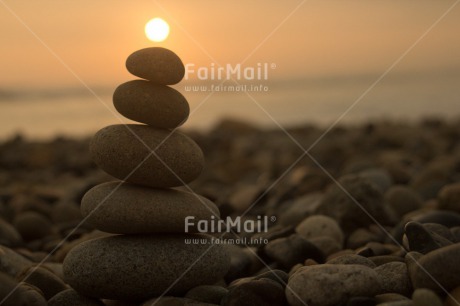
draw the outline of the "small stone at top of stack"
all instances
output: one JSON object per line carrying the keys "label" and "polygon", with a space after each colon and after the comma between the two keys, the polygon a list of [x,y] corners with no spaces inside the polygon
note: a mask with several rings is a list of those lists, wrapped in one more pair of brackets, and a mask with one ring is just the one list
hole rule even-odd
{"label": "small stone at top of stack", "polygon": [[113,98],[114,105],[118,112],[127,118],[135,121],[147,124],[153,127],[165,129],[170,129],[178,127],[187,120],[189,113],[189,105],[183,95],[174,89],[165,85],[170,85],[178,83],[184,76],[185,71],[183,63],[177,55],[171,51],[163,48],[147,48],[135,52],[129,56],[126,62],[126,66],[129,72],[136,76],[147,80],[134,80],[123,84],[118,87],[115,92]]}

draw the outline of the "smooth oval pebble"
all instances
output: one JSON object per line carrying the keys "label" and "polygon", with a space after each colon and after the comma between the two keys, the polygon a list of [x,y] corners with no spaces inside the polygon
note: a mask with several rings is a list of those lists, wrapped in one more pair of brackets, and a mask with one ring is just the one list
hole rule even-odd
{"label": "smooth oval pebble", "polygon": [[172,51],[161,47],[150,47],[152,48],[147,48],[136,51],[127,58],[126,65],[127,70],[132,74],[138,77],[149,80],[157,84],[170,85],[180,82],[184,76],[185,72],[185,68],[180,58]]}
{"label": "smooth oval pebble", "polygon": [[405,236],[407,239],[410,251],[415,251],[420,253],[425,254],[445,246],[452,245],[452,242],[436,233],[431,231],[421,223],[413,221],[406,223],[405,230]]}
{"label": "smooth oval pebble", "polygon": [[162,188],[179,186],[194,180],[202,171],[204,164],[204,159],[202,151],[192,139],[178,132],[156,129],[148,126],[131,124],[129,125],[113,125],[105,127],[96,133],[90,144],[90,151],[94,162],[107,173],[119,179],[136,184]]}
{"label": "smooth oval pebble", "polygon": [[443,187],[440,191],[438,195],[439,203],[439,209],[451,210],[453,211],[460,212],[460,182],[456,182],[458,183],[449,184]]}
{"label": "smooth oval pebble", "polygon": [[0,245],[0,271],[9,275],[15,277],[22,271],[26,268],[30,267],[33,263],[31,261],[20,254],[7,247]]}
{"label": "smooth oval pebble", "polygon": [[210,303],[219,305],[223,297],[228,293],[228,289],[219,286],[204,285],[198,286],[188,291],[185,297],[193,300],[205,303]]}
{"label": "smooth oval pebble", "polygon": [[386,204],[393,208],[394,211],[401,217],[410,212],[418,209],[423,206],[423,200],[421,196],[416,192],[412,189],[403,185],[396,185],[389,188],[384,195],[384,200]]}
{"label": "smooth oval pebble", "polygon": [[[229,268],[229,258],[224,245],[211,245],[212,241],[210,236],[198,234],[180,235],[124,235],[107,237],[84,242],[71,250],[65,259],[63,265],[65,280],[79,293],[87,296],[118,300],[143,300],[166,293],[174,295],[182,295],[192,288],[200,285],[213,284],[223,277]],[[201,243],[187,243],[188,239],[198,239]]]}
{"label": "smooth oval pebble", "polygon": [[43,293],[44,297],[48,300],[60,292],[68,289],[65,283],[57,276],[47,269],[39,266],[36,266],[25,269],[17,278],[19,280],[24,279],[25,282],[34,286],[40,289]]}
{"label": "smooth oval pebble", "polygon": [[13,223],[18,232],[20,233],[24,240],[29,241],[42,238],[52,233],[53,231],[53,226],[49,219],[48,219],[39,213],[32,211],[27,211],[20,214],[14,219]]}
{"label": "smooth oval pebble", "polygon": [[442,306],[443,304],[439,296],[436,295],[433,291],[428,289],[421,288],[415,290],[412,295],[413,305],[416,306]]}
{"label": "smooth oval pebble", "polygon": [[[460,256],[460,243],[448,246],[433,251],[425,255],[418,260],[418,264],[413,266],[412,270],[410,269],[411,278],[414,288],[425,288],[430,289],[438,293],[444,294],[446,290],[449,291],[459,286],[460,286],[460,266],[458,263]],[[433,281],[434,278],[437,282]]]}
{"label": "smooth oval pebble", "polygon": [[327,216],[321,215],[315,215],[307,218],[300,223],[296,228],[296,232],[305,238],[308,239],[327,236],[337,241],[341,245],[343,244],[344,238],[343,232],[337,222],[333,219]]}
{"label": "smooth oval pebble", "polygon": [[420,223],[437,223],[445,226],[449,228],[457,226],[460,226],[460,214],[450,211],[439,210],[435,211],[431,211],[409,218],[409,220],[401,220],[398,225],[395,226],[392,231],[392,236],[399,242],[401,242],[403,237],[404,232],[404,228],[408,221],[416,221]]}
{"label": "smooth oval pebble", "polygon": [[363,296],[364,297],[374,297],[380,290],[380,285],[377,273],[372,269],[366,266],[358,265],[323,264],[303,267],[296,271],[290,278],[285,291],[289,305],[294,306],[308,305],[311,306],[329,306],[338,305],[347,301],[351,297]]}
{"label": "smooth oval pebble", "polygon": [[332,264],[351,265],[349,264],[356,265],[361,265],[366,266],[370,268],[375,268],[376,266],[374,262],[373,262],[369,259],[365,257],[353,254],[346,254],[348,255],[343,255],[332,259],[328,261],[327,260],[327,264]]}
{"label": "smooth oval pebble", "polygon": [[48,301],[48,306],[83,306],[81,305],[88,306],[101,306],[105,305],[101,301],[80,295],[75,290],[71,289],[66,290],[62,291],[49,300]]}
{"label": "smooth oval pebble", "polygon": [[185,233],[185,217],[195,217],[191,222],[195,225],[187,228],[188,232],[198,232],[196,225],[199,220],[216,221],[220,216],[218,208],[210,200],[195,194],[169,189],[155,189],[119,182],[109,182],[98,185],[87,192],[83,198],[81,208],[83,216],[87,218],[86,222],[98,229],[106,232],[123,234],[146,233]]}
{"label": "smooth oval pebble", "polygon": [[292,267],[296,264],[301,263],[310,258],[318,262],[324,262],[325,257],[322,251],[309,241],[298,234],[294,234],[288,237],[279,238],[269,242],[264,249],[266,255],[273,260],[288,269]]}
{"label": "smooth oval pebble", "polygon": [[23,242],[20,233],[9,223],[5,221],[0,217],[0,244],[5,246],[12,247],[16,247],[22,245]]}
{"label": "smooth oval pebble", "polygon": [[33,286],[23,283],[18,283],[11,278],[7,275],[0,272],[0,304],[3,306],[46,306],[47,304],[45,299],[42,295],[39,289],[38,289]]}
{"label": "smooth oval pebble", "polygon": [[404,295],[409,296],[412,291],[412,288],[408,272],[408,268],[404,262],[389,262],[378,267],[373,270],[379,275],[381,287],[381,293],[396,293]]}
{"label": "smooth oval pebble", "polygon": [[135,80],[120,85],[115,91],[113,97],[113,103],[118,112],[127,118],[135,121],[147,124],[153,127],[162,128],[175,128],[184,123],[187,119],[190,111],[189,104],[182,94],[172,88],[162,85],[158,85],[148,81],[140,80]]}
{"label": "smooth oval pebble", "polygon": [[[447,297],[444,302],[444,306],[458,306],[460,303],[460,287],[458,287],[451,291]],[[424,304],[423,306],[425,306]]]}
{"label": "smooth oval pebble", "polygon": [[[215,306],[215,304],[211,304],[192,300],[192,299],[178,297],[168,296],[162,296],[162,297],[151,299],[143,302],[140,306]],[[122,304],[116,306],[132,306],[136,305],[137,306],[139,304]]]}
{"label": "smooth oval pebble", "polygon": [[228,294],[224,296],[220,304],[223,306],[245,306],[258,305],[271,306],[286,305],[286,299],[283,286],[277,282],[270,279],[259,279],[240,283],[230,288]]}

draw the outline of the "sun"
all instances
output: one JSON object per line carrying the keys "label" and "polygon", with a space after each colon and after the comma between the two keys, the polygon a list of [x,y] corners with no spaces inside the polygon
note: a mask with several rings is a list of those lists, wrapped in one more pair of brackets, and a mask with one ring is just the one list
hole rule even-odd
{"label": "sun", "polygon": [[152,41],[159,42],[163,41],[168,37],[169,33],[169,26],[167,22],[160,18],[154,18],[147,22],[147,23],[145,27],[145,33],[148,39]]}

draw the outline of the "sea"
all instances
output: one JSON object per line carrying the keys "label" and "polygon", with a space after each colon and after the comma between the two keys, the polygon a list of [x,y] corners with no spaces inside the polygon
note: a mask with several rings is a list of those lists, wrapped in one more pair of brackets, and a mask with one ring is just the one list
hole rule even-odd
{"label": "sea", "polygon": [[[327,127],[333,124],[355,124],[385,120],[411,122],[427,118],[436,118],[448,120],[460,120],[460,74],[441,75],[398,75],[382,79],[378,82],[379,75],[373,75],[310,79],[294,79],[263,83],[231,84],[199,84],[187,83],[173,86],[188,99],[191,109],[189,119],[183,126],[183,130],[192,129],[204,131],[214,128],[221,120],[228,119],[244,121],[265,128],[287,128],[306,124]],[[112,87],[77,88],[37,89],[0,88],[0,139],[4,140],[19,135],[29,139],[51,139],[55,137],[87,137],[106,125],[124,123],[132,123],[116,112],[112,104],[112,94],[116,84]]]}

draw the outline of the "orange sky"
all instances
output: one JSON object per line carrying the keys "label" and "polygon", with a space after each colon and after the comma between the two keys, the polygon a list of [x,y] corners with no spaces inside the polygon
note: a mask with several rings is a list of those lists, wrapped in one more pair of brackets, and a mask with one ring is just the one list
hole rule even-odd
{"label": "orange sky", "polygon": [[[404,52],[452,5],[453,1],[307,1],[283,23],[285,19],[302,1],[203,1],[159,1],[147,0],[141,1],[99,0],[59,1],[51,0],[29,1],[3,0],[49,48],[55,52],[83,81],[91,86],[105,86],[112,87],[131,78],[124,68],[124,60],[132,51],[149,46],[161,46],[170,48],[180,55],[185,63],[208,66],[212,61],[208,54],[221,64],[231,63],[236,64],[254,51],[247,64],[262,62],[276,63],[277,67],[271,76],[273,81],[289,78],[311,78],[360,74],[380,74]],[[81,83],[0,3],[0,88],[35,88],[78,87]],[[412,73],[434,75],[454,73],[460,70],[460,5],[450,12],[391,73]],[[159,16],[171,24],[171,36],[164,43],[151,43],[145,37],[143,28],[148,19]]]}

